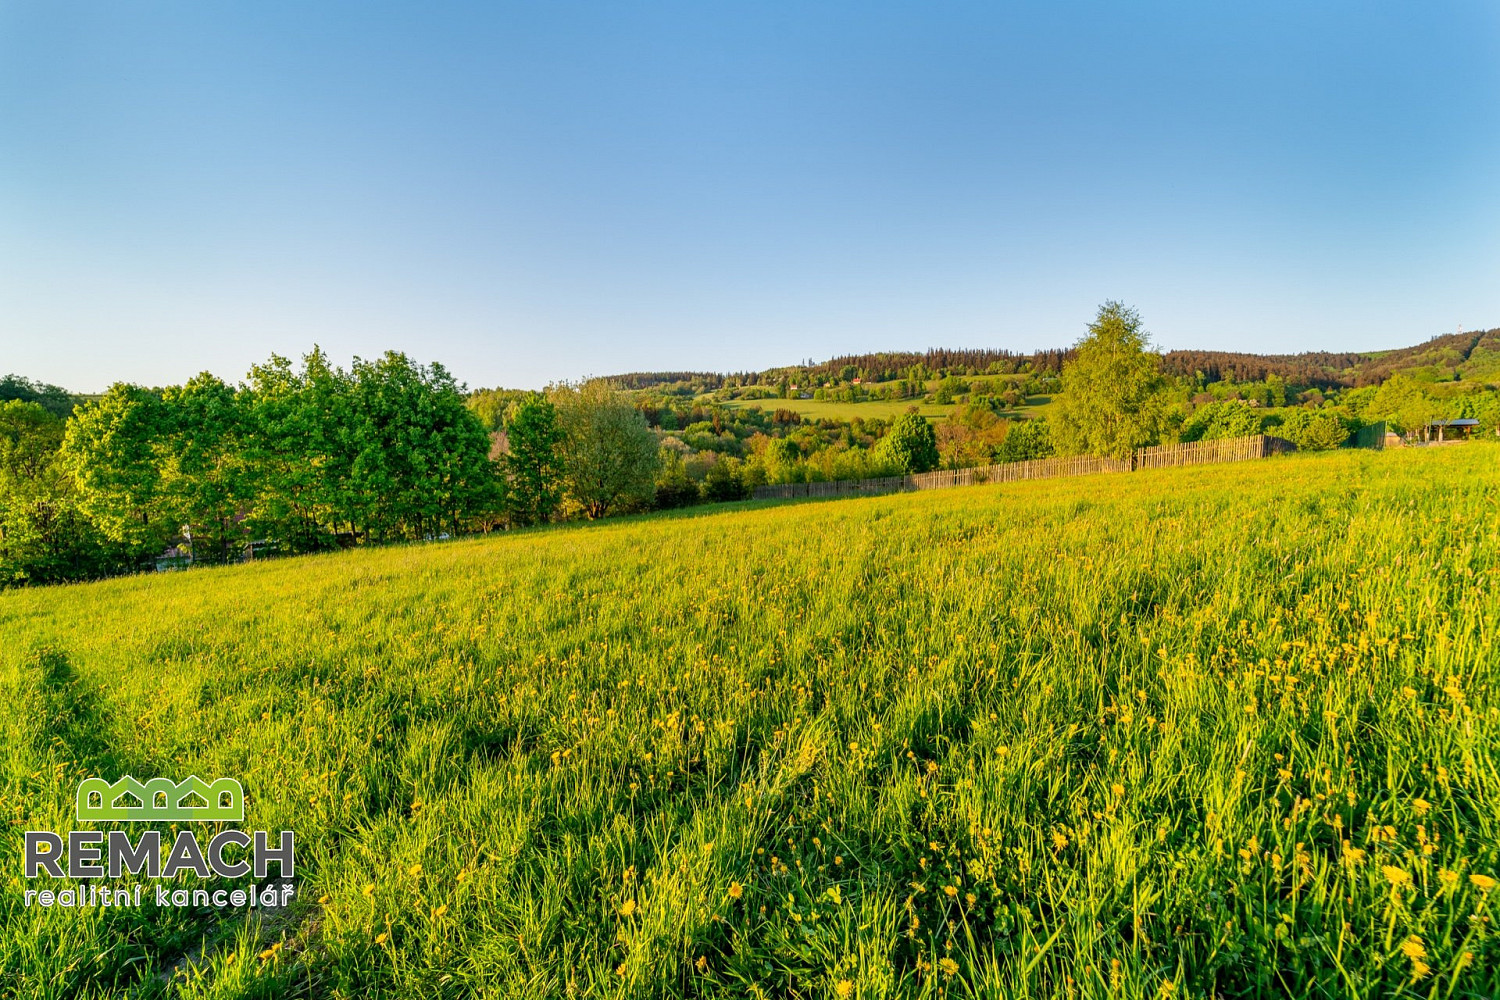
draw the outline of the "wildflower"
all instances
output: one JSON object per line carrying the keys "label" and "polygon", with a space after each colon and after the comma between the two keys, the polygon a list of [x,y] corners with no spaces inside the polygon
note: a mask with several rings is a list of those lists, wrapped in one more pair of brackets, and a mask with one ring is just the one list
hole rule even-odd
{"label": "wildflower", "polygon": [[743,894],[743,886],[737,881],[732,881],[728,889],[728,894],[731,899],[737,900],[741,898]]}
{"label": "wildflower", "polygon": [[1118,798],[1124,796],[1125,789],[1123,785],[1118,783],[1116,783],[1111,786],[1111,790],[1114,796]]}
{"label": "wildflower", "polygon": [[957,973],[959,967],[956,961],[949,957],[945,957],[938,962],[939,967],[945,975],[950,977]]}
{"label": "wildflower", "polygon": [[1391,884],[1394,887],[1398,888],[1411,883],[1411,875],[1407,872],[1399,868],[1387,865],[1382,867],[1382,873]]}
{"label": "wildflower", "polygon": [[376,946],[383,946],[387,941],[389,936],[388,932],[382,932],[376,936],[375,940]]}
{"label": "wildflower", "polygon": [[854,991],[854,985],[849,979],[840,979],[835,986],[835,992],[839,1000],[848,1000],[852,995]]}
{"label": "wildflower", "polygon": [[1439,870],[1438,875],[1444,887],[1450,888],[1456,884],[1460,875],[1456,872],[1445,868]]}
{"label": "wildflower", "polygon": [[619,907],[619,911],[620,916],[628,918],[635,912],[636,906],[634,899],[628,899]]}
{"label": "wildflower", "polygon": [[1414,960],[1412,969],[1411,982],[1415,983],[1429,974],[1432,968],[1426,962],[1419,960]]}
{"label": "wildflower", "polygon": [[1054,830],[1052,836],[1053,846],[1056,851],[1060,851],[1066,848],[1069,843],[1069,839],[1064,833],[1059,830]]}
{"label": "wildflower", "polygon": [[836,855],[834,859],[835,865],[842,865],[843,861],[842,856]]}
{"label": "wildflower", "polygon": [[836,885],[828,889],[826,894],[828,899],[836,905],[841,905],[842,901],[840,890]]}
{"label": "wildflower", "polygon": [[448,912],[448,906],[444,904],[433,909],[432,914],[433,918],[440,918]]}
{"label": "wildflower", "polygon": [[423,868],[421,864],[419,863],[412,865],[408,870],[410,876],[419,876],[422,872]]}
{"label": "wildflower", "polygon": [[967,906],[972,909],[977,902],[977,896],[971,892],[964,895]]}
{"label": "wildflower", "polygon": [[1425,958],[1427,954],[1424,946],[1419,937],[1412,936],[1402,943],[1400,947],[1401,952],[1408,958],[1414,960]]}
{"label": "wildflower", "polygon": [[1365,861],[1366,852],[1362,849],[1352,847],[1349,841],[1345,840],[1343,844],[1343,859],[1345,864],[1351,867],[1356,867]]}
{"label": "wildflower", "polygon": [[1495,879],[1489,876],[1475,873],[1469,876],[1470,882],[1477,888],[1486,893],[1493,889],[1497,884]]}
{"label": "wildflower", "polygon": [[695,964],[695,965],[701,975],[707,972],[709,964],[706,956],[700,956]]}
{"label": "wildflower", "polygon": [[951,885],[945,885],[943,888],[944,893],[951,898],[956,897],[958,893],[957,888]]}
{"label": "wildflower", "polygon": [[325,905],[329,902],[331,898],[329,895],[326,894],[319,897],[318,902],[319,905]]}
{"label": "wildflower", "polygon": [[365,897],[370,897],[373,893],[375,889],[375,883],[367,883],[363,888],[362,892]]}
{"label": "wildflower", "polygon": [[1422,798],[1417,798],[1412,801],[1412,806],[1415,812],[1419,815],[1426,815],[1431,808],[1431,804]]}

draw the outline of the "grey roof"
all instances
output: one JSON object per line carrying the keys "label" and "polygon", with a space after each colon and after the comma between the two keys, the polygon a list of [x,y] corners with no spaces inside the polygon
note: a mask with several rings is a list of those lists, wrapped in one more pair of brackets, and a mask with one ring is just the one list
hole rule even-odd
{"label": "grey roof", "polygon": [[1480,420],[1473,418],[1458,418],[1460,419],[1442,420],[1432,421],[1428,426],[1477,426]]}

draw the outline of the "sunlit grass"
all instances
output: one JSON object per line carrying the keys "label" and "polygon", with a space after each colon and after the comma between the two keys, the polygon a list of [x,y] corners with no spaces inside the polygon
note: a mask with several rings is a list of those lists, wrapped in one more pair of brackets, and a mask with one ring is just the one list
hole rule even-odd
{"label": "sunlit grass", "polygon": [[[1495,637],[1500,624],[1500,449],[1476,445],[1385,453],[1342,453],[1187,469],[637,519],[0,595],[1,805],[13,824],[0,859],[0,993],[28,996],[1015,996],[1493,996],[1500,988],[1500,946],[1491,923],[1500,813]],[[297,831],[301,887],[293,914],[260,924],[180,911],[22,909],[19,831],[67,828],[79,776],[237,776],[248,793],[247,828]]]}

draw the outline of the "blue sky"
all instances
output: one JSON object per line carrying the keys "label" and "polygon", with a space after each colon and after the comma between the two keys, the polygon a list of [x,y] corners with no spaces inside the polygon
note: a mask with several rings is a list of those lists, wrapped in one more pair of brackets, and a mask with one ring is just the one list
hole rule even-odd
{"label": "blue sky", "polygon": [[1159,346],[1269,351],[1385,348],[1500,322],[1500,10],[1493,2],[1220,4],[1199,2],[621,3],[446,4],[13,0],[0,5],[0,369],[90,391],[119,379],[162,385],[207,369],[233,381],[272,351],[295,356],[316,342],[341,359],[394,348],[447,365],[471,385],[539,386],[555,379],[642,369],[745,370],[848,352],[937,346],[1030,349],[1070,344],[1106,298],[1136,305]]}

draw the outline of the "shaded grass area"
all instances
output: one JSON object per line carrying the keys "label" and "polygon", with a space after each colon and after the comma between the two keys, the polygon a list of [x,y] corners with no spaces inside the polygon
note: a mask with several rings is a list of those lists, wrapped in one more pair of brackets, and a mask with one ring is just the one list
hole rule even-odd
{"label": "shaded grass area", "polygon": [[[1500,621],[1500,452],[1475,447],[1288,457],[1253,463],[639,518],[461,541],[0,594],[0,802],[13,831],[0,848],[0,992],[21,996],[862,996],[1492,996],[1500,987],[1500,948],[1490,924],[1500,790],[1494,638]],[[21,907],[20,830],[68,830],[79,777],[237,776],[247,791],[246,829],[297,831],[300,895],[290,914],[264,922],[198,910],[43,910]]]}

